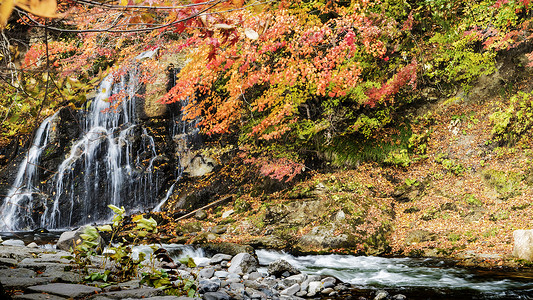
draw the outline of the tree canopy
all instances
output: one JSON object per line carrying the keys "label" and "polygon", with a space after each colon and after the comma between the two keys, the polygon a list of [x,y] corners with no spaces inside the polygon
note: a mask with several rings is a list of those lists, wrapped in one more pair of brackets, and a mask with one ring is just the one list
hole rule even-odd
{"label": "tree canopy", "polygon": [[[8,72],[3,72],[4,85],[9,88],[2,95],[5,136],[12,135],[22,129],[17,116],[36,113],[35,106],[50,109],[69,102],[84,101],[85,92],[93,87],[99,74],[113,72],[117,66],[147,50],[158,49],[160,55],[185,51],[189,58],[174,87],[160,101],[171,104],[187,97],[192,100],[185,109],[187,118],[201,118],[199,125],[204,133],[213,137],[234,136],[245,161],[260,166],[263,173],[281,180],[289,180],[302,171],[310,159],[318,155],[342,163],[370,158],[396,164],[406,152],[413,152],[403,136],[412,130],[405,112],[409,106],[428,100],[428,90],[450,97],[460,88],[467,92],[477,77],[495,72],[497,54],[531,41],[531,9],[529,0],[445,1],[441,0],[411,1],[386,0],[380,1],[225,1],[221,0],[197,1],[124,0],[118,1],[62,0],[57,3],[57,12],[51,12],[52,4],[41,10],[41,6],[53,0],[21,2],[11,0],[2,3],[0,23],[6,23],[6,10],[16,8],[4,32],[7,36],[17,28],[44,28],[45,38],[34,41],[25,49],[23,63],[14,66],[6,57],[1,61]],[[153,70],[166,68],[155,61],[147,61],[143,78],[147,84],[152,80]],[[14,50],[8,37],[4,37],[3,57],[13,56]],[[35,72],[45,74],[42,80],[24,77]]]}

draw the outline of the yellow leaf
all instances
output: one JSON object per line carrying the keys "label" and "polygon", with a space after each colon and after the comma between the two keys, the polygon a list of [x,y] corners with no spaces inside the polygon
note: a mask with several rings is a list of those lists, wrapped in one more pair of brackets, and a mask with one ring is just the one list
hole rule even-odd
{"label": "yellow leaf", "polygon": [[12,0],[3,0],[0,4],[0,29],[3,29],[6,25],[13,9],[14,5],[14,1]]}
{"label": "yellow leaf", "polygon": [[56,12],[57,8],[57,4],[56,0],[18,0],[15,4],[16,6],[37,16],[44,17],[54,18],[60,16]]}

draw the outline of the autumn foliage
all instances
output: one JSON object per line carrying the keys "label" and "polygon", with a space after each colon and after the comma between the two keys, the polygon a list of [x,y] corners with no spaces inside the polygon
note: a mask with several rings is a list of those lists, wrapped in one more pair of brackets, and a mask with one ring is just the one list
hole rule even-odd
{"label": "autumn foliage", "polygon": [[[436,0],[419,2],[377,1],[276,1],[263,3],[250,1],[136,1],[111,2],[59,1],[59,11],[63,17],[48,24],[27,12],[19,22],[33,26],[46,26],[52,32],[59,32],[54,41],[33,44],[26,54],[23,66],[29,70],[47,67],[58,74],[86,81],[103,72],[112,72],[120,64],[131,60],[144,51],[157,49],[160,55],[184,52],[190,57],[173,88],[160,100],[165,104],[189,98],[189,105],[184,108],[186,118],[200,118],[199,125],[204,133],[213,137],[236,136],[248,162],[262,165],[263,174],[286,180],[301,172],[308,159],[325,151],[340,151],[336,145],[339,140],[369,143],[382,139],[392,124],[406,121],[401,111],[413,102],[426,100],[419,94],[422,88],[437,89],[446,95],[451,94],[458,85],[466,90],[479,76],[493,72],[497,53],[530,41],[530,1],[497,0],[487,1],[452,1]],[[166,67],[156,61],[144,62],[144,82],[150,84],[155,70],[162,72]]]}

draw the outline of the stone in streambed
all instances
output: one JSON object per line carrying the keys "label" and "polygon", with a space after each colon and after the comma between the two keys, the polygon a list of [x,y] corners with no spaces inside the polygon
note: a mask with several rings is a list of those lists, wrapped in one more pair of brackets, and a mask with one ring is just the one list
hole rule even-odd
{"label": "stone in streambed", "polygon": [[212,277],[215,271],[215,269],[211,267],[207,268],[205,268],[201,270],[200,270],[198,274],[200,278],[206,278],[208,279]]}
{"label": "stone in streambed", "polygon": [[208,292],[203,295],[203,299],[206,300],[230,300],[230,296],[227,293],[223,292]]}
{"label": "stone in streambed", "polygon": [[233,273],[239,274],[241,275],[253,272],[258,270],[257,269],[258,263],[255,257],[254,257],[248,253],[240,253],[233,257],[231,261],[231,265],[228,269],[228,272]]}
{"label": "stone in streambed", "polygon": [[81,297],[88,296],[95,293],[101,292],[100,288],[77,284],[56,283],[52,283],[52,284],[32,286],[28,287],[28,290],[33,292],[42,293],[42,292],[56,295],[71,298],[77,298]]}
{"label": "stone in streambed", "polygon": [[300,274],[300,271],[293,266],[288,262],[287,261],[282,259],[279,259],[269,264],[267,272],[272,275],[279,277],[286,272],[288,272],[289,276],[292,275]]}
{"label": "stone in streambed", "polygon": [[309,283],[307,296],[309,297],[313,297],[318,294],[321,290],[322,286],[322,283],[319,281],[313,281]]}
{"label": "stone in streambed", "polygon": [[219,254],[216,254],[210,259],[209,264],[213,265],[221,263],[223,261],[229,261],[234,257],[231,255],[221,253],[217,253]]}
{"label": "stone in streambed", "polygon": [[381,300],[388,299],[390,296],[388,292],[384,290],[378,290],[376,293],[376,297],[375,295],[374,300]]}
{"label": "stone in streambed", "polygon": [[22,240],[12,239],[11,240],[7,240],[3,242],[2,243],[3,246],[7,246],[24,247],[25,245],[25,244]]}
{"label": "stone in streambed", "polygon": [[300,291],[300,285],[298,284],[293,284],[293,285],[281,291],[280,294],[283,295],[292,296],[296,294],[296,293]]}
{"label": "stone in streambed", "polygon": [[208,280],[200,280],[199,282],[199,286],[198,290],[200,293],[215,292],[220,288],[221,284],[221,280],[217,278],[218,279]]}

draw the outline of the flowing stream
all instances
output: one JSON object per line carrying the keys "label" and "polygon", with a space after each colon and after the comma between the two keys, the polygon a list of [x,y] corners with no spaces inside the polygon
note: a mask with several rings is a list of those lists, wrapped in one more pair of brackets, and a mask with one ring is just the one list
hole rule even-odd
{"label": "flowing stream", "polygon": [[453,267],[451,263],[437,259],[395,258],[342,255],[320,255],[294,256],[286,253],[266,250],[256,250],[260,264],[267,265],[274,260],[282,258],[305,273],[311,274],[330,275],[352,285],[355,293],[359,292],[363,296],[368,296],[368,290],[384,289],[394,294],[400,293],[406,295],[408,299],[533,299],[533,273],[523,273],[488,271],[479,271]]}
{"label": "flowing stream", "polygon": [[[349,296],[345,295],[326,299],[355,299],[359,296],[368,297],[382,288],[392,294],[402,294],[411,299],[533,299],[533,273],[523,272],[483,271],[454,267],[453,262],[437,259],[419,258],[390,258],[363,256],[341,255],[318,255],[294,256],[287,253],[269,250],[255,250],[261,266],[258,271],[266,273],[268,264],[278,259],[284,259],[304,273],[331,276],[351,285]],[[201,249],[182,245],[162,245],[175,260],[188,256],[193,258],[197,264],[207,263],[209,259],[205,252]],[[134,249],[135,255],[143,251],[148,258],[153,250],[150,246],[139,246]]]}

